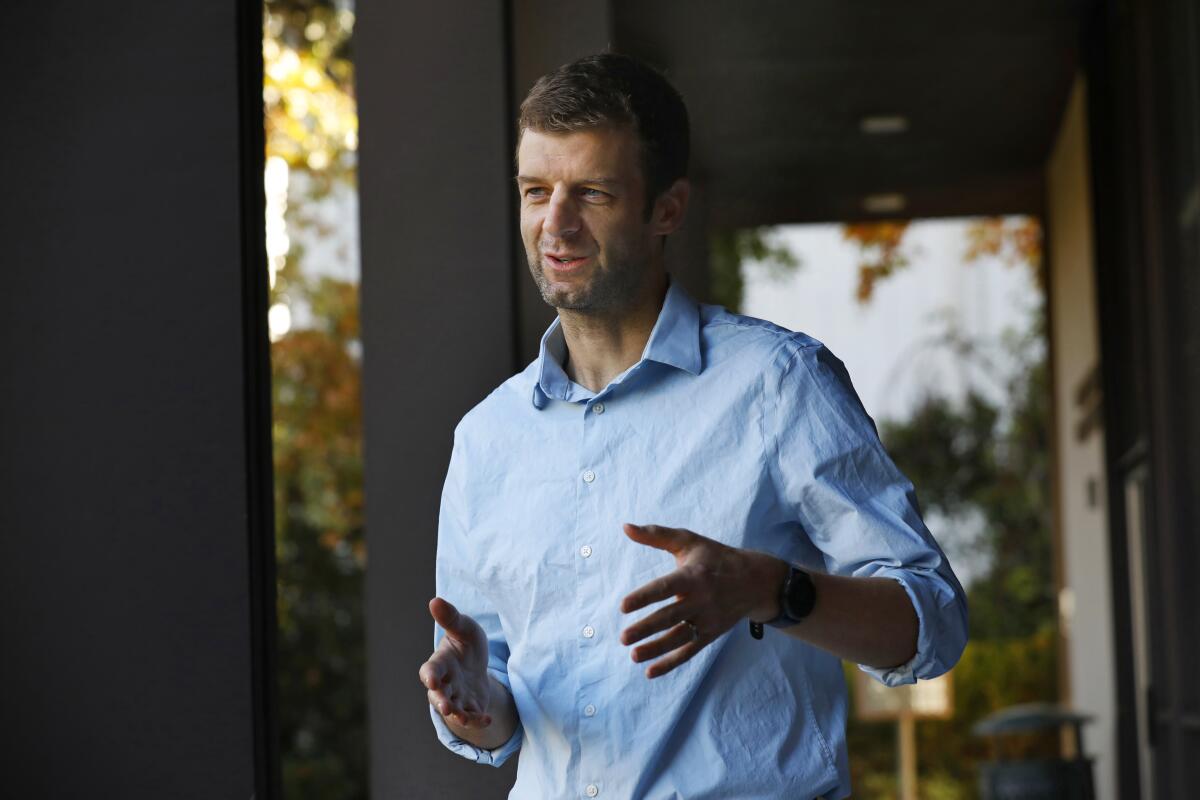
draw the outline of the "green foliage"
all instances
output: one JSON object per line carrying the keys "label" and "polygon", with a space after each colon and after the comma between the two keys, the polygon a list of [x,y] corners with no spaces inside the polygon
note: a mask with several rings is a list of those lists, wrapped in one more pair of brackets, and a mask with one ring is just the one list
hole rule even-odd
{"label": "green foliage", "polygon": [[710,236],[710,283],[713,301],[733,311],[739,310],[742,302],[744,289],[743,266],[745,262],[755,261],[763,265],[771,277],[779,279],[801,266],[798,257],[785,245],[772,238],[769,228],[751,228],[715,232]]}
{"label": "green foliage", "polygon": [[325,277],[315,281],[293,273],[290,267],[279,275],[294,301],[301,298],[312,307],[316,326],[293,330],[272,345],[278,594],[280,725],[285,797],[360,800],[366,796],[365,658],[363,620],[363,579],[365,563],[362,475],[360,365],[357,360],[357,286]]}
{"label": "green foliage", "polygon": [[998,405],[973,391],[960,406],[938,395],[929,395],[906,422],[881,424],[881,434],[894,460],[918,488],[923,508],[953,519],[975,509],[986,520],[982,546],[992,567],[972,584],[969,596],[972,639],[1027,636],[1055,625],[1056,601],[1053,590],[1049,477],[1048,368],[1038,341],[1043,326],[1038,320],[1023,339],[1009,343],[1020,367],[1007,383],[1006,400]]}
{"label": "green foliage", "polygon": [[285,220],[292,241],[274,276],[270,302],[308,311],[311,321],[280,336],[271,344],[275,494],[280,733],[284,796],[296,800],[363,800],[367,794],[367,760],[363,581],[366,558],[363,525],[361,382],[357,285],[301,270],[305,255],[296,232],[322,235],[320,216],[312,209],[336,184],[354,185],[357,124],[349,49],[353,17],[349,4],[308,0],[267,0],[264,9],[265,108],[268,158],[285,161],[291,176]]}
{"label": "green foliage", "polygon": [[[928,396],[907,421],[882,423],[879,429],[891,456],[916,487],[925,513],[935,512],[953,521],[976,513],[984,522],[984,532],[976,544],[986,555],[989,568],[968,587],[970,642],[954,672],[955,713],[952,719],[917,723],[921,797],[977,798],[977,764],[991,757],[987,743],[969,733],[972,725],[990,712],[1019,703],[1057,700],[1057,659],[1056,605],[1053,590],[1049,480],[1049,389],[1047,364],[1040,345],[1045,323],[1039,309],[1027,335],[1009,343],[1018,365],[999,404],[973,391],[958,405],[935,393]],[[851,721],[848,730],[853,782],[863,797],[896,797],[895,725]],[[1048,754],[1057,746],[1052,736],[1018,741],[1021,754]],[[978,350],[948,336],[946,344],[967,358],[978,354]]]}
{"label": "green foliage", "polygon": [[[994,710],[1020,703],[1053,700],[1056,696],[1056,637],[1053,630],[1044,629],[1030,636],[972,640],[953,672],[955,713],[949,720],[921,720],[916,725],[920,798],[977,799],[978,764],[993,757],[989,742],[970,733],[973,724]],[[852,718],[847,730],[852,782],[857,797],[898,798],[897,763],[897,727],[894,723],[857,721]],[[1043,756],[1055,751],[1057,739],[1052,736],[1024,737],[1008,755],[1019,757]],[[846,664],[848,682],[857,668]]]}

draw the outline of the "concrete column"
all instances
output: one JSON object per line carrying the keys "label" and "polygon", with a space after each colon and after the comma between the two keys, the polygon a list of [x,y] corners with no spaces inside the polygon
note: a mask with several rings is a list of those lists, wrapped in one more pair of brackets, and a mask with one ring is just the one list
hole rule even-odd
{"label": "concrete column", "polygon": [[366,523],[369,562],[366,593],[371,791],[374,798],[505,797],[515,778],[515,758],[499,770],[470,763],[445,749],[436,738],[417,670],[431,652],[434,628],[426,606],[433,593],[439,499],[457,420],[514,371],[514,338],[512,178],[506,4],[469,2],[409,3],[360,0],[354,39],[360,116],[360,180]]}
{"label": "concrete column", "polygon": [[[695,299],[702,301],[710,301],[709,236],[709,221],[707,195],[702,177],[693,177],[689,206],[683,227],[669,238],[667,244],[667,267]],[[692,169],[693,174],[698,170]]]}
{"label": "concrete column", "polygon": [[[512,45],[511,58],[513,82],[509,122],[515,148],[515,124],[520,104],[539,77],[573,60],[609,49],[612,35],[612,10],[610,0],[578,0],[568,3],[557,0],[514,0],[511,5]],[[543,301],[530,274],[524,249],[518,234],[514,239],[514,257],[518,323],[517,370],[537,357],[540,338],[557,313]],[[515,203],[513,225],[517,224]]]}

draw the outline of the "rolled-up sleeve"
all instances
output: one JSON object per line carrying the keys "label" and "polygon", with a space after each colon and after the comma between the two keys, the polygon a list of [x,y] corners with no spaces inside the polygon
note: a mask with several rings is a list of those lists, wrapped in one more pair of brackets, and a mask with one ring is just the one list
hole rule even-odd
{"label": "rolled-up sleeve", "polygon": [[[477,572],[474,568],[468,537],[465,463],[457,430],[453,451],[442,494],[439,517],[435,578],[437,595],[449,601],[462,613],[469,615],[483,628],[488,638],[489,657],[488,672],[512,692],[508,671],[509,647],[496,613],[478,588],[473,577]],[[429,705],[430,715],[439,739],[449,750],[474,762],[499,767],[520,748],[523,738],[523,728],[519,720],[512,736],[505,743],[494,749],[481,748],[455,735],[434,707]],[[439,645],[446,632],[434,623],[434,650]]]}
{"label": "rolled-up sleeve", "polygon": [[768,461],[783,504],[822,554],[827,571],[834,574],[892,578],[903,586],[915,609],[919,626],[916,654],[908,663],[889,669],[859,668],[891,687],[939,676],[957,664],[967,640],[967,608],[965,594],[946,557],[922,520],[912,484],[897,468],[881,444],[874,422],[863,408],[843,364],[825,346],[805,337],[803,341],[791,339],[779,355],[765,389],[771,409],[764,416],[764,424],[770,431]]}

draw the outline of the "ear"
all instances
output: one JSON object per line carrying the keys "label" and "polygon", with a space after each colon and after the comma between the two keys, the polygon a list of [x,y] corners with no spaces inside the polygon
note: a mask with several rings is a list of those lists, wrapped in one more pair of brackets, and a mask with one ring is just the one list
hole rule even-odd
{"label": "ear", "polygon": [[690,183],[687,178],[679,178],[668,189],[660,194],[656,200],[651,220],[652,230],[655,235],[666,235],[674,232],[682,226],[687,209],[690,192]]}

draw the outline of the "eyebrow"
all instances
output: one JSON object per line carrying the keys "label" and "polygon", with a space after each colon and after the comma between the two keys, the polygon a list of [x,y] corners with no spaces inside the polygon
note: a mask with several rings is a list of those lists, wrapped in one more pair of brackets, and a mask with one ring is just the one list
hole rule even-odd
{"label": "eyebrow", "polygon": [[[582,179],[577,183],[584,184],[616,185],[621,184],[619,180],[612,178],[595,177]],[[515,179],[517,183],[529,183],[542,182],[543,179],[531,176],[517,175]]]}

